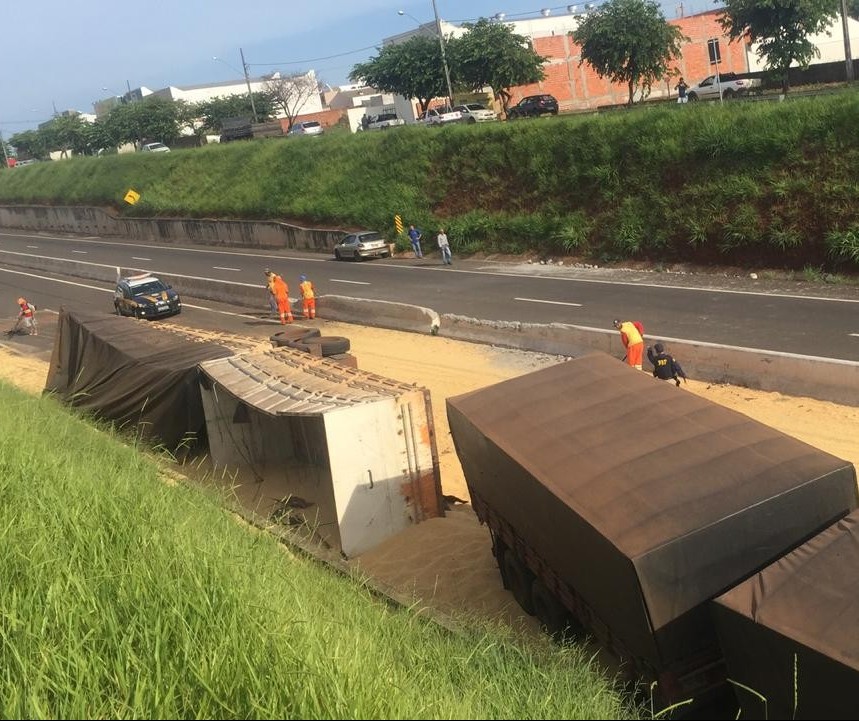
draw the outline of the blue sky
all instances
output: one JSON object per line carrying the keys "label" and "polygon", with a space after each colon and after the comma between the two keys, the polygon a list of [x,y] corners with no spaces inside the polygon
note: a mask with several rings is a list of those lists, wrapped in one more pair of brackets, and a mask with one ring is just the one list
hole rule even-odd
{"label": "blue sky", "polygon": [[[142,85],[154,90],[170,85],[194,85],[240,78],[240,46],[254,76],[278,70],[292,72],[314,68],[319,78],[331,85],[346,83],[351,66],[370,57],[384,38],[414,27],[412,19],[397,14],[399,8],[423,22],[433,20],[432,0],[232,0],[123,2],[119,0],[43,0],[6,3],[3,15],[4,38],[0,50],[0,130],[6,138],[50,118],[54,109],[92,112],[92,101]],[[542,8],[552,8],[555,13],[564,13],[566,7],[555,0],[436,0],[440,17],[453,23],[503,12],[510,18],[537,16]],[[713,0],[683,0],[685,15],[713,8]],[[661,2],[666,17],[675,18],[680,0]],[[216,55],[226,62],[212,60]]]}

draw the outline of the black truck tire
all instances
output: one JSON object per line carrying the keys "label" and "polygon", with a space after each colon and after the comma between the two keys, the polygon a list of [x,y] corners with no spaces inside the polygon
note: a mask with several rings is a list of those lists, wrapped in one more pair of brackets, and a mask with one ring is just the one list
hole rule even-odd
{"label": "black truck tire", "polygon": [[270,342],[277,347],[287,346],[292,342],[299,341],[303,341],[307,339],[319,337],[321,335],[319,329],[311,328],[295,327],[282,330],[271,335]]}
{"label": "black truck tire", "polygon": [[319,337],[313,337],[302,340],[286,343],[289,347],[307,352],[312,353],[319,347],[321,356],[324,357],[346,353],[350,350],[351,345],[349,339],[345,337],[333,336],[323,336]]}
{"label": "black truck tire", "polygon": [[533,575],[527,568],[512,549],[507,549],[504,553],[502,564],[502,575],[507,587],[523,610],[531,616],[535,613],[531,590],[533,581]]}

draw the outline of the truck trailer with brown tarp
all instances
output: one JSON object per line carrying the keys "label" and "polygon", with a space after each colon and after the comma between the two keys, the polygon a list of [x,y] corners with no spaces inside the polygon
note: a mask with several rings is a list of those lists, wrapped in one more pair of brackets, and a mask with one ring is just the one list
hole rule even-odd
{"label": "truck trailer with brown tarp", "polygon": [[63,309],[58,317],[57,332],[44,392],[53,393],[70,405],[126,429],[134,429],[138,436],[153,444],[161,444],[170,452],[205,437],[205,420],[198,378],[200,361],[232,356],[232,351],[217,344],[197,341],[149,327],[148,322],[101,313]]}
{"label": "truck trailer with brown tarp", "polygon": [[854,512],[793,551],[716,599],[712,608],[729,675],[740,705],[742,719],[790,718],[795,719],[859,719],[859,587],[859,512]]}
{"label": "truck trailer with brown tarp", "polygon": [[567,613],[627,662],[624,668],[637,677],[658,682],[657,693],[664,702],[684,701],[724,684],[724,665],[707,602],[793,549],[858,507],[854,466],[754,420],[636,370],[605,354],[591,354],[447,400],[450,428],[477,515],[489,527],[503,579],[521,604],[553,631]]}

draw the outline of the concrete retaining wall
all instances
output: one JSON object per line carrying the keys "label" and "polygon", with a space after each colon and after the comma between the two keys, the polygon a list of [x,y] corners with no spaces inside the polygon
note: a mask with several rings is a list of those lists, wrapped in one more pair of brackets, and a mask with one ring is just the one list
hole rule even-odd
{"label": "concrete retaining wall", "polygon": [[17,206],[0,206],[0,227],[37,231],[49,231],[123,238],[145,242],[188,243],[246,248],[277,249],[298,249],[330,253],[346,231],[335,229],[311,229],[273,221],[253,221],[176,218],[128,218],[116,216],[100,208],[89,207]]}
{"label": "concrete retaining wall", "polygon": [[[343,322],[442,335],[456,339],[560,355],[576,356],[597,349],[622,359],[624,351],[617,331],[562,324],[537,324],[486,321],[450,314],[440,316],[433,310],[408,304],[324,295],[317,302],[320,317]],[[755,349],[749,349],[669,338],[647,338],[649,343],[662,340],[692,378],[808,397],[859,406],[859,363]],[[267,294],[264,286],[167,273],[155,272],[184,296],[233,304],[262,311],[268,309]],[[0,263],[33,270],[53,272],[113,285],[119,272],[126,274],[140,270],[0,250]],[[294,299],[294,310],[300,310],[300,301]]]}

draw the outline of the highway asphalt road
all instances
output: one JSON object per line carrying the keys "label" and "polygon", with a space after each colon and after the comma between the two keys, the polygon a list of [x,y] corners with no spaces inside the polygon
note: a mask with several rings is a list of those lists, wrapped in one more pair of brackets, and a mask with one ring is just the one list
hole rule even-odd
{"label": "highway asphalt road", "polygon": [[[853,288],[845,288],[842,298],[797,294],[783,287],[774,291],[723,289],[673,285],[566,274],[554,268],[454,259],[454,266],[443,266],[435,253],[424,259],[382,259],[360,263],[335,261],[331,255],[296,251],[233,250],[217,247],[135,243],[96,237],[75,238],[0,229],[0,250],[40,256],[249,283],[264,284],[263,272],[267,266],[282,274],[290,285],[291,295],[296,297],[299,274],[306,273],[320,293],[412,303],[436,310],[484,319],[541,323],[557,322],[611,330],[613,318],[642,320],[649,340],[666,337],[859,361],[859,298]],[[79,300],[80,287],[9,273],[0,256],[0,294],[5,309],[17,295],[15,288],[28,288],[36,305],[47,307],[67,298]],[[93,307],[111,308],[110,287],[87,295]]]}

